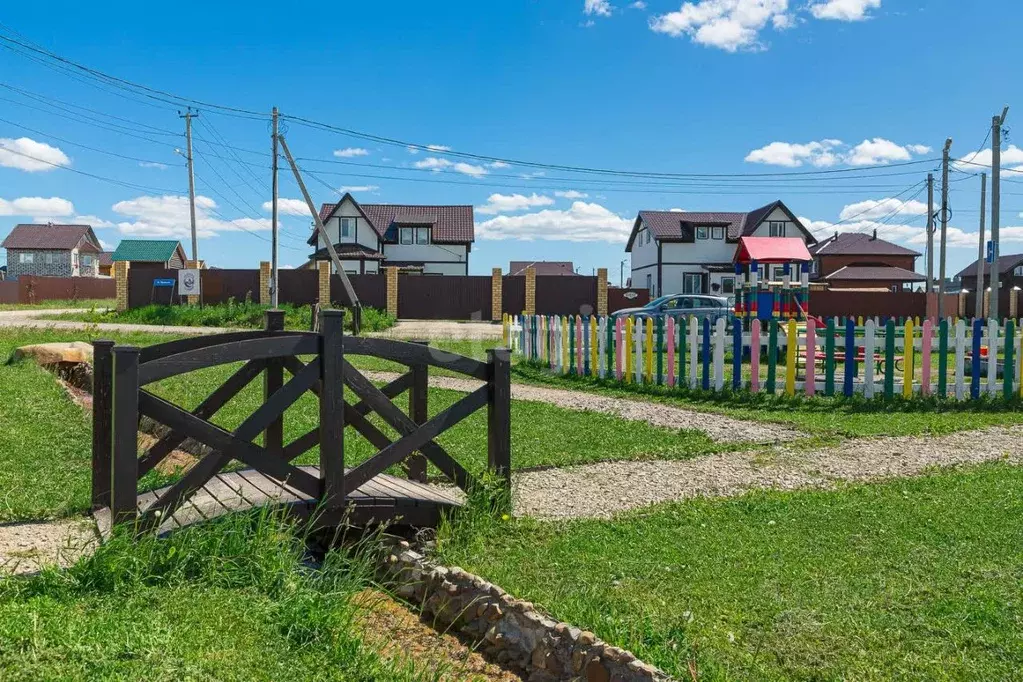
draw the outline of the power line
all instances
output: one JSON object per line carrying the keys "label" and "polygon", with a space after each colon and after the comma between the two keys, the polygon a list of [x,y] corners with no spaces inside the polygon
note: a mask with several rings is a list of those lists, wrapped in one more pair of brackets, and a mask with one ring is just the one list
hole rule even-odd
{"label": "power line", "polygon": [[164,162],[121,154],[83,144],[29,127],[19,123],[5,119],[0,118],[0,122],[61,142],[65,144],[70,145],[114,157],[135,161],[142,163],[164,166],[171,165]]}
{"label": "power line", "polygon": [[0,152],[12,154],[30,159],[43,164],[69,171],[73,173],[110,183],[138,190],[160,193],[180,193],[180,190],[154,187],[136,184],[122,181],[77,169],[65,164],[59,164],[6,147],[0,147]]}

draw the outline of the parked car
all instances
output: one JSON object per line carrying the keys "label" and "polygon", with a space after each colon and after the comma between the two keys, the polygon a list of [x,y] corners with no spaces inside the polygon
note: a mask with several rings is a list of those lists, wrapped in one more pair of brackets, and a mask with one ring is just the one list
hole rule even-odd
{"label": "parked car", "polygon": [[734,299],[730,297],[690,294],[676,294],[663,296],[653,300],[643,307],[622,309],[615,312],[611,315],[612,319],[632,317],[654,319],[672,317],[676,319],[695,317],[700,320],[709,319],[714,322],[721,318],[729,319],[734,313]]}

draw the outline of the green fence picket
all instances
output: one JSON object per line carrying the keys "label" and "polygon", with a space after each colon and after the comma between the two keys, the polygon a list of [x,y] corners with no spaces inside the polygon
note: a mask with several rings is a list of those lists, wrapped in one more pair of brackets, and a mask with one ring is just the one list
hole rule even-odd
{"label": "green fence picket", "polygon": [[895,345],[896,327],[894,319],[889,319],[886,324],[885,331],[886,335],[885,348],[885,371],[884,394],[886,399],[892,399],[894,395],[895,353]]}
{"label": "green fence picket", "polygon": [[778,324],[777,320],[770,320],[769,325],[768,364],[768,370],[766,386],[766,390],[769,394],[774,395],[776,390],[777,356],[778,346]]}
{"label": "green fence picket", "polygon": [[835,347],[836,325],[835,318],[829,318],[826,327],[825,352],[825,395],[830,397],[834,395],[835,391]]}

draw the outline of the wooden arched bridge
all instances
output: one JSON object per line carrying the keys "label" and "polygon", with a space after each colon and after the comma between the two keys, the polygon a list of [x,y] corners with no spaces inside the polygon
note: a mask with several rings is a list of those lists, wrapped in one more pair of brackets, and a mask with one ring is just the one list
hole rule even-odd
{"label": "wooden arched bridge", "polygon": [[[95,341],[92,504],[103,531],[118,523],[136,523],[139,531],[167,531],[231,512],[269,504],[282,504],[301,516],[315,515],[316,526],[381,522],[420,526],[435,525],[444,511],[460,504],[448,487],[428,484],[427,460],[463,491],[474,484],[474,476],[434,439],[484,406],[488,414],[488,467],[510,481],[510,361],[507,349],[489,350],[487,362],[431,349],[425,344],[343,335],[343,311],[322,311],[318,333],[284,331],[282,312],[268,311],[265,329],[183,339],[146,347],[115,346],[112,341]],[[149,384],[174,376],[239,361],[245,364],[190,412],[145,389]],[[427,415],[428,375],[431,365],[484,381],[482,386],[431,418]],[[204,455],[171,486],[140,492],[139,481],[188,438],[206,446]],[[265,400],[231,432],[213,423],[210,419],[248,384],[262,376]],[[289,443],[284,443],[284,412],[308,391],[318,395],[319,426]],[[409,370],[379,389],[350,363],[348,357],[361,355],[395,361]],[[354,433],[368,440],[378,452],[351,469],[345,466],[345,436]],[[140,457],[138,430],[143,415],[166,427],[166,433]],[[296,466],[293,460],[319,445],[319,466]],[[400,435],[393,441],[367,418],[374,413]],[[392,400],[406,391],[410,395],[407,415]],[[405,476],[383,473],[402,463]],[[349,402],[346,389],[358,400]]]}

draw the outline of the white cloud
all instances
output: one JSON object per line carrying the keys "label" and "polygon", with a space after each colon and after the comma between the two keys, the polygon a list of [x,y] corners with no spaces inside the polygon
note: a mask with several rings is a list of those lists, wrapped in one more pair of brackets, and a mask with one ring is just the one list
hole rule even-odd
{"label": "white cloud", "polygon": [[593,15],[606,17],[612,14],[613,8],[609,1],[610,0],[584,0],[584,13],[587,15]]}
{"label": "white cloud", "polygon": [[70,165],[70,160],[63,151],[56,147],[24,137],[15,139],[9,138],[0,138],[0,166],[14,168],[28,172],[49,171],[57,167]]}
{"label": "white cloud", "polygon": [[[119,222],[117,226],[121,233],[132,236],[166,238],[184,238],[190,236],[189,201],[187,196],[166,195],[162,196],[143,196],[113,204],[114,212],[135,220]],[[223,232],[248,231],[264,231],[270,229],[270,219],[241,218],[232,220],[223,220],[210,215],[217,205],[211,198],[200,195],[196,197],[197,232],[200,237],[213,237]]]}
{"label": "white cloud", "polygon": [[102,239],[99,239],[99,243],[101,248],[105,251],[114,251],[114,245]]}
{"label": "white cloud", "polygon": [[71,201],[57,197],[46,198],[40,197],[22,197],[11,200],[0,199],[0,216],[37,216],[60,217],[68,216],[74,214],[74,207]]}
{"label": "white cloud", "polygon": [[927,204],[915,200],[903,201],[893,197],[879,200],[867,200],[847,205],[842,210],[839,215],[840,220],[850,220],[856,218],[863,220],[873,220],[885,218],[891,216],[914,216],[927,214]]}
{"label": "white cloud", "polygon": [[370,153],[366,148],[360,148],[350,147],[346,148],[334,150],[333,155],[340,158],[350,158],[364,156],[368,156]]}
{"label": "white cloud", "polygon": [[447,152],[452,150],[451,146],[431,144],[426,146],[426,150],[437,152]]}
{"label": "white cloud", "polygon": [[75,224],[84,224],[89,225],[94,228],[110,228],[115,226],[113,222],[94,215],[88,214],[90,215],[75,215],[71,222]]}
{"label": "white cloud", "polygon": [[407,148],[408,153],[412,155],[415,155],[419,153],[419,148],[413,145],[408,145]]}
{"label": "white cloud", "polygon": [[[979,172],[983,170],[983,167],[990,169],[992,164],[993,156],[993,152],[991,148],[987,148],[980,151],[967,155],[953,165],[967,172]],[[1010,145],[1001,151],[1001,162],[1003,166],[1013,166],[1017,164],[1023,164],[1023,150],[1015,145]]]}
{"label": "white cloud", "polygon": [[520,174],[519,177],[523,179],[533,179],[545,176],[545,171],[532,171],[532,172]]}
{"label": "white cloud", "polygon": [[674,37],[687,36],[696,43],[735,52],[741,49],[763,49],[759,38],[761,32],[769,22],[776,28],[788,28],[793,21],[788,11],[788,0],[701,0],[695,3],[684,2],[678,11],[652,17],[649,22],[651,30]]}
{"label": "white cloud", "polygon": [[151,168],[161,170],[166,170],[168,167],[168,165],[163,163],[158,162],[154,162],[140,161],[138,163],[139,167],[146,168]]}
{"label": "white cloud", "polygon": [[498,216],[476,225],[477,234],[480,238],[493,240],[516,239],[528,241],[538,240],[557,240],[577,242],[596,242],[624,243],[631,231],[633,221],[621,217],[599,204],[577,201],[567,210],[547,209],[517,216]]}
{"label": "white cloud", "polygon": [[[311,219],[308,207],[304,200],[288,198],[278,198],[278,210],[280,214],[296,216],[304,216]],[[262,203],[262,209],[267,212],[272,211],[272,202],[268,201]]]}
{"label": "white cloud", "polygon": [[884,138],[868,139],[852,147],[837,139],[827,139],[805,143],[774,142],[750,152],[745,158],[745,162],[790,167],[799,167],[807,163],[817,167],[828,167],[842,164],[855,166],[876,165],[883,165],[891,162],[911,160],[914,155],[922,155],[932,152],[930,147],[918,144],[900,145]]}
{"label": "white cloud", "polygon": [[640,10],[645,10],[647,7],[647,3],[642,0],[637,0],[629,5],[630,8]]}
{"label": "white cloud", "polygon": [[417,168],[428,169],[436,171],[443,169],[449,168],[457,172],[474,177],[481,177],[488,174],[487,169],[479,165],[475,165],[464,162],[454,162],[446,158],[428,157],[413,164]]}
{"label": "white cloud", "polygon": [[495,161],[487,165],[491,168],[496,169],[505,169],[510,167],[510,164],[502,161]]}
{"label": "white cloud", "polygon": [[588,194],[575,190],[568,190],[564,191],[555,191],[554,193],[557,197],[571,200],[588,198]]}
{"label": "white cloud", "polygon": [[815,18],[828,20],[857,21],[869,19],[868,10],[880,8],[882,0],[825,0],[809,6],[809,10]]}
{"label": "white cloud", "polygon": [[361,192],[374,192],[380,189],[380,187],[375,185],[354,185],[350,186],[343,186],[339,187],[339,192],[343,193],[348,192],[354,193]]}
{"label": "white cloud", "polygon": [[488,215],[521,211],[536,207],[554,205],[554,200],[549,197],[535,194],[528,196],[521,194],[507,195],[496,193],[489,196],[487,204],[476,208],[477,213]]}

